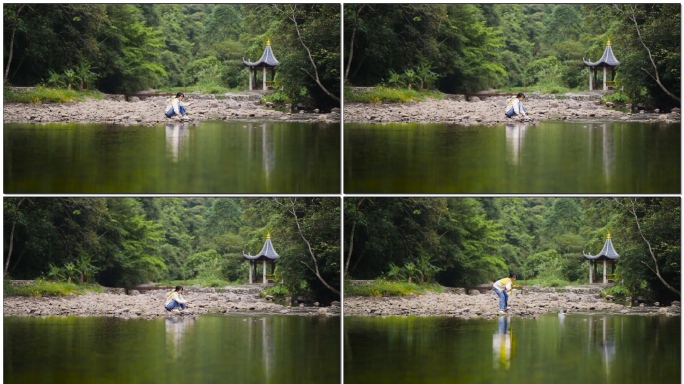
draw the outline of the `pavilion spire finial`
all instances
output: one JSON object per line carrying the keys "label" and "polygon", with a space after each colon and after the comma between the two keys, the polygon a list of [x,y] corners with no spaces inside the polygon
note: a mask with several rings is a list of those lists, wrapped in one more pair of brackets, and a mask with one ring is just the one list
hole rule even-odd
{"label": "pavilion spire finial", "polygon": [[270,231],[267,233],[267,239],[270,239],[271,238]]}
{"label": "pavilion spire finial", "polygon": [[606,238],[607,239],[611,239],[611,235],[609,231]]}
{"label": "pavilion spire finial", "polygon": [[611,46],[611,41],[609,40],[608,39],[606,45],[609,46]]}
{"label": "pavilion spire finial", "polygon": [[268,38],[267,41],[266,45],[269,46],[271,45],[270,38]]}

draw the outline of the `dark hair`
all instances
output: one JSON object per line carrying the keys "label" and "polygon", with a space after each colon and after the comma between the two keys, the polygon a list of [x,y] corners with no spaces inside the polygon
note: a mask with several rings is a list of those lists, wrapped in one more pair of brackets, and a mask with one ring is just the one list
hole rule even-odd
{"label": "dark hair", "polygon": [[517,274],[513,272],[512,271],[509,275],[509,278],[516,278],[517,280]]}
{"label": "dark hair", "polygon": [[175,291],[179,291],[183,289],[183,287],[181,286],[176,286],[175,289]]}
{"label": "dark hair", "polygon": [[184,94],[182,92],[178,92],[176,95],[176,98],[181,97],[181,96],[184,97]]}
{"label": "dark hair", "polygon": [[525,98],[525,95],[522,93],[518,93],[517,96],[517,98]]}

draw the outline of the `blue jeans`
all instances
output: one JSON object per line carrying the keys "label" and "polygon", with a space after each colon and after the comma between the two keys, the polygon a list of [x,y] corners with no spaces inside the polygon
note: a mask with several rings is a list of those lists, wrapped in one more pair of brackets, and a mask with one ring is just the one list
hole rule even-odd
{"label": "blue jeans", "polygon": [[494,292],[498,295],[499,299],[499,310],[503,311],[507,308],[508,304],[507,305],[508,299],[508,295],[507,291],[503,291],[496,289],[498,288],[493,288]]}
{"label": "blue jeans", "polygon": [[[512,107],[507,111],[505,113],[506,117],[508,117],[510,118],[518,115],[515,111],[513,107]],[[525,110],[524,106],[520,105],[520,109],[522,113],[523,112],[527,113],[526,108]]]}
{"label": "blue jeans", "polygon": [[[175,112],[173,108],[172,108],[167,112],[165,113],[166,117],[173,117],[175,114]],[[187,113],[185,108],[179,105],[179,113],[183,116],[187,115],[185,114]]]}
{"label": "blue jeans", "polygon": [[176,308],[186,309],[186,304],[177,302],[176,300],[171,300],[171,302],[165,307],[167,311],[170,311]]}

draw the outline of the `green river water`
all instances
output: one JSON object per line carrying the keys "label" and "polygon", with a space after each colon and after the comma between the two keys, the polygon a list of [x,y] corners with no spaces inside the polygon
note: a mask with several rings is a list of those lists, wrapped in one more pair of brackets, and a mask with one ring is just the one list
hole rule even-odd
{"label": "green river water", "polygon": [[618,193],[679,193],[681,189],[681,127],[677,124],[634,122],[571,122],[543,121],[536,125],[521,123],[492,126],[463,126],[444,124],[400,123],[378,124],[348,123],[344,125],[344,176],[346,193]]}
{"label": "green river water", "polygon": [[203,121],[196,126],[178,123],[153,126],[122,126],[99,124],[4,124],[4,192],[9,193],[305,193],[340,193],[340,124],[283,122],[231,122]]}
{"label": "green river water", "polygon": [[502,317],[493,320],[434,317],[344,317],[344,372],[345,384],[360,383],[440,383],[496,384],[505,383],[544,384],[635,384],[680,382],[681,368],[681,317],[623,315],[569,314],[563,318],[551,313],[536,319]]}
{"label": "green river water", "polygon": [[233,316],[203,315],[196,319],[181,317],[170,317],[151,320],[96,317],[50,317],[44,318],[4,317],[4,383],[211,383],[340,383],[340,317],[266,316]]}

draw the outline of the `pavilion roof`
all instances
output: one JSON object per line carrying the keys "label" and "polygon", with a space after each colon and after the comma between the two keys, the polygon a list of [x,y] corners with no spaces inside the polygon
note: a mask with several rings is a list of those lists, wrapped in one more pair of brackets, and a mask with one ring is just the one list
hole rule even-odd
{"label": "pavilion roof", "polygon": [[619,254],[615,250],[609,233],[607,237],[603,247],[601,251],[597,255],[593,255],[587,254],[583,252],[584,258],[590,260],[615,260],[619,258]]}
{"label": "pavilion roof", "polygon": [[261,57],[258,61],[254,62],[247,61],[243,59],[244,65],[252,67],[274,67],[278,65],[279,61],[275,57],[273,53],[272,49],[270,45],[270,41],[268,39],[267,44]]}
{"label": "pavilion roof", "polygon": [[608,41],[602,56],[597,62],[589,62],[583,59],[584,65],[592,67],[615,67],[620,64],[618,60],[615,57],[613,53],[610,41]]}
{"label": "pavilion roof", "polygon": [[258,261],[267,260],[276,260],[279,256],[275,250],[272,243],[269,233],[265,242],[260,252],[256,255],[252,255],[243,253],[243,258],[250,260],[260,260]]}

